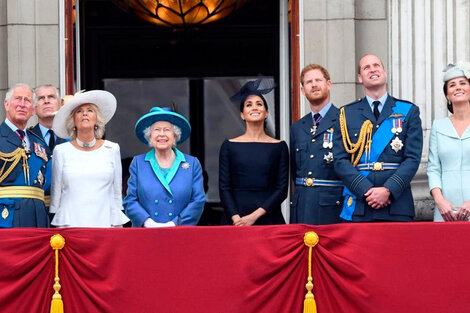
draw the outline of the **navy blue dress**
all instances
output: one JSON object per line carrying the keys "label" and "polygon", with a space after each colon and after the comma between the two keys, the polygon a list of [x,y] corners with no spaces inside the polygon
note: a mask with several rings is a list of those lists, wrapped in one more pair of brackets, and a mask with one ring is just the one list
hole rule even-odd
{"label": "navy blue dress", "polygon": [[255,225],[285,224],[280,205],[287,198],[289,167],[289,158],[287,144],[283,141],[276,143],[246,142],[233,142],[225,140],[221,147],[219,159],[219,189],[220,197],[224,210],[223,224],[232,224],[232,216],[237,214],[242,217],[251,213],[260,207],[268,212],[256,221]]}

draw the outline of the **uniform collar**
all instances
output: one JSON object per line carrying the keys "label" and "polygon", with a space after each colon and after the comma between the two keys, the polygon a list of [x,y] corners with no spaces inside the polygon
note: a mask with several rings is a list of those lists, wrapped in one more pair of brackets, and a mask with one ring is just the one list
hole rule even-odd
{"label": "uniform collar", "polygon": [[[323,119],[332,105],[332,102],[330,102],[318,112],[321,116]],[[312,119],[315,113],[313,111],[311,113],[312,117]]]}
{"label": "uniform collar", "polygon": [[388,96],[388,93],[385,93],[383,96],[378,99],[377,100],[373,99],[367,95],[365,96],[368,103],[372,110],[373,110],[374,107],[373,104],[374,101],[379,101],[380,103],[379,107],[378,105],[379,112],[381,112],[384,105],[387,100]]}

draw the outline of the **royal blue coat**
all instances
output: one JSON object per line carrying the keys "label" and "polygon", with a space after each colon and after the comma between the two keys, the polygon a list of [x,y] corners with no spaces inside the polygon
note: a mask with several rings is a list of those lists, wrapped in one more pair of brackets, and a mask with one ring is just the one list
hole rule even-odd
{"label": "royal blue coat", "polygon": [[176,157],[172,167],[165,178],[158,166],[153,149],[147,153],[135,156],[130,166],[130,176],[128,183],[127,195],[124,200],[124,206],[126,213],[131,220],[134,227],[142,227],[146,219],[151,218],[156,222],[163,223],[172,221],[177,225],[197,225],[197,224],[202,213],[205,201],[205,195],[203,187],[202,168],[197,158],[183,153],[175,148]]}

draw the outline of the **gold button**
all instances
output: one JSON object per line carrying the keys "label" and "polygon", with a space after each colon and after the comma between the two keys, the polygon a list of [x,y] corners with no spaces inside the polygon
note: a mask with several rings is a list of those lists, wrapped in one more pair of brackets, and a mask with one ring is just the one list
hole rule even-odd
{"label": "gold button", "polygon": [[314,156],[312,153],[310,156],[311,159],[315,157]]}

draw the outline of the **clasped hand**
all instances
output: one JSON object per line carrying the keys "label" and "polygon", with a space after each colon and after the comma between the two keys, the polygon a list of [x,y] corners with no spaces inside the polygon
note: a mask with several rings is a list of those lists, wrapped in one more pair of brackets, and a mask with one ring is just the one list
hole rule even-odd
{"label": "clasped hand", "polygon": [[391,203],[390,198],[390,191],[385,187],[372,187],[364,194],[367,204],[374,209],[380,209],[390,204]]}

